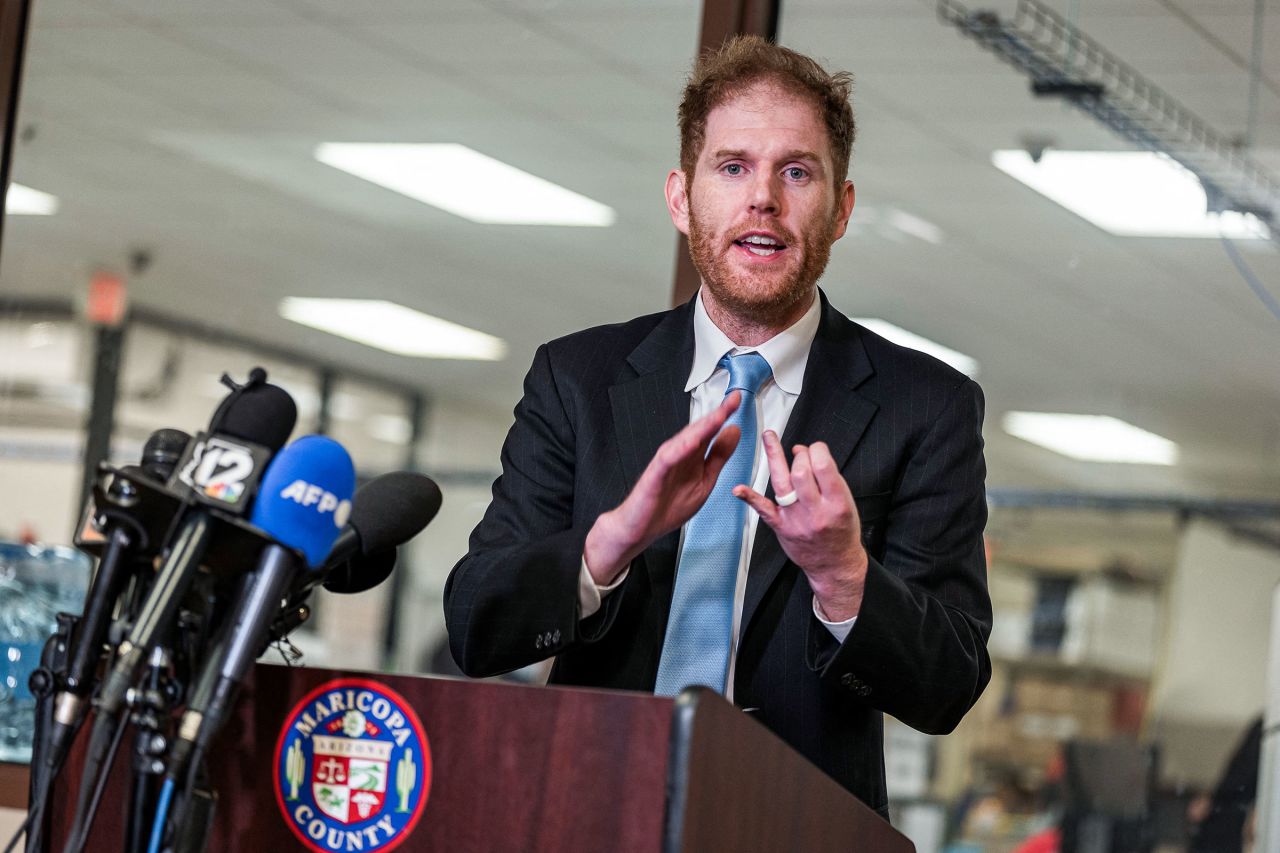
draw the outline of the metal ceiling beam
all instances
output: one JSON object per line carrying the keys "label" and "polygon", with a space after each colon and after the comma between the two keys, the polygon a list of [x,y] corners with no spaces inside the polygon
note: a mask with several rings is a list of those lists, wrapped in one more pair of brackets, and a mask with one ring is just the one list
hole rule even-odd
{"label": "metal ceiling beam", "polygon": [[[758,35],[776,42],[782,0],[704,0],[698,54],[719,48],[728,38],[737,35]],[[678,305],[690,300],[700,285],[700,277],[690,257],[688,241],[684,235],[679,235],[671,305]]]}
{"label": "metal ceiling beam", "polygon": [[[1229,210],[1252,214],[1270,227],[1276,222],[1275,207],[1280,195],[1280,182],[1234,143],[1141,74],[1039,0],[1019,0],[1012,16],[1003,17],[988,10],[971,11],[958,0],[937,0],[937,13],[940,19],[1031,78],[1031,89],[1036,96],[1060,98],[1139,148],[1169,156],[1199,179],[1206,193],[1209,211]],[[1271,227],[1271,238],[1280,243],[1280,230]]]}
{"label": "metal ceiling beam", "polygon": [[1222,520],[1280,520],[1280,502],[1260,500],[1213,498],[1152,494],[1124,494],[1045,490],[1004,487],[992,487],[987,490],[988,503],[992,508],[1007,509],[1040,509],[1093,510],[1111,512],[1169,512],[1186,515],[1204,516]]}

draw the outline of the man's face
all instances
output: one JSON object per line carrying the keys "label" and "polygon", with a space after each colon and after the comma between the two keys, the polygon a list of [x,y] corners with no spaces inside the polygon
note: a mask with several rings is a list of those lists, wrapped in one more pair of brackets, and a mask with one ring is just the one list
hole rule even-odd
{"label": "man's face", "polygon": [[814,287],[826,266],[833,241],[843,235],[853,206],[853,186],[846,180],[837,191],[828,134],[817,107],[811,101],[764,82],[712,110],[707,117],[705,139],[692,181],[687,184],[681,171],[668,176],[667,198],[676,227],[689,237],[691,253],[711,298],[740,319],[765,325],[789,318],[800,305],[807,306]]}

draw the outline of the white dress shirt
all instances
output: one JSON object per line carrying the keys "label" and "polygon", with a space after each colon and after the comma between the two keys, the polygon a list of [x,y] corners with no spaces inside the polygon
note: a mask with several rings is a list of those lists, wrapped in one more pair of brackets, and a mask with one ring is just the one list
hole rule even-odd
{"label": "white dress shirt", "polygon": [[[715,324],[707,314],[700,290],[694,308],[695,354],[685,390],[691,393],[690,422],[709,413],[723,401],[728,383],[728,371],[717,364],[725,354],[735,355],[756,351],[770,364],[772,378],[766,380],[756,396],[758,430],[751,486],[757,493],[764,494],[769,484],[769,468],[763,449],[763,432],[770,429],[781,436],[800,393],[810,348],[820,321],[820,303],[816,296],[807,312],[792,325],[769,340],[755,347],[738,347]],[[758,512],[748,506],[745,515],[745,527],[735,589],[732,632],[726,695],[731,701],[738,638],[753,540],[759,520]],[[630,569],[626,569],[607,587],[596,586],[583,559],[579,588],[582,619],[599,611],[603,598],[622,584]],[[844,642],[857,617],[839,622],[827,621],[814,598],[813,606],[815,615],[839,642]],[[681,531],[680,548],[681,553],[687,524]]]}

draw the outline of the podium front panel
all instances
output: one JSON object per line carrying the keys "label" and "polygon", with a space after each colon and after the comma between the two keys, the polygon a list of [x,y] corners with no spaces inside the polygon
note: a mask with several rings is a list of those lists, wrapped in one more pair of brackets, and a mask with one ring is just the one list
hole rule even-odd
{"label": "podium front panel", "polygon": [[[627,692],[529,687],[505,683],[353,673],[258,664],[242,692],[238,712],[218,738],[206,761],[219,798],[209,849],[241,851],[349,850],[534,851],[658,851],[662,844],[672,700]],[[127,735],[118,755],[88,849],[110,851],[123,849],[132,737]],[[86,737],[83,733],[54,793],[51,849],[61,850],[74,804],[73,784],[79,777]],[[388,690],[402,698],[421,723],[421,736],[408,724],[404,745],[384,738],[399,720]],[[378,731],[372,738],[345,736],[354,719]],[[352,753],[353,745],[380,737],[392,748]],[[287,767],[294,742],[307,743],[291,770]],[[397,781],[415,784],[403,801]]]}
{"label": "podium front panel", "polygon": [[[208,850],[339,853],[393,850],[654,853],[725,853],[729,851],[912,853],[910,841],[770,732],[717,694],[701,688],[687,691],[677,700],[633,692],[524,686],[498,682],[365,674],[259,664],[244,687],[236,714],[221,733],[206,760],[218,799]],[[124,849],[133,737],[128,736],[116,758],[88,849],[108,853]],[[84,759],[86,737],[83,731],[54,792],[46,834],[53,850],[62,850]]]}

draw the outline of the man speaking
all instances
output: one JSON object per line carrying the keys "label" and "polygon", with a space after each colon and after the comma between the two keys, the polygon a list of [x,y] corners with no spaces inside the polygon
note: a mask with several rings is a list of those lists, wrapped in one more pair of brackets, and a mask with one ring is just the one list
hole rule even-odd
{"label": "man speaking", "polygon": [[740,37],[698,61],[679,105],[680,168],[667,175],[666,198],[674,226],[687,236],[703,284],[695,299],[673,310],[569,335],[538,348],[504,448],[493,500],[444,590],[452,655],[469,676],[489,676],[556,655],[551,683],[674,693],[697,683],[724,693],[883,816],[887,811],[882,748],[882,712],[928,733],[948,733],[975,702],[991,676],[986,644],[991,622],[982,533],[986,518],[981,428],[983,398],[977,384],[929,356],[890,343],[847,319],[817,288],[833,242],[844,234],[855,200],[847,174],[855,128],[847,73],[828,74],[813,60],[758,38]]}

